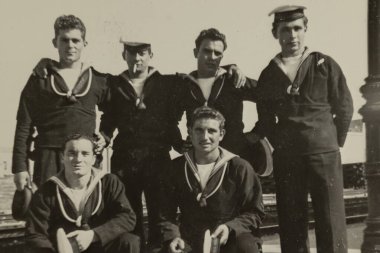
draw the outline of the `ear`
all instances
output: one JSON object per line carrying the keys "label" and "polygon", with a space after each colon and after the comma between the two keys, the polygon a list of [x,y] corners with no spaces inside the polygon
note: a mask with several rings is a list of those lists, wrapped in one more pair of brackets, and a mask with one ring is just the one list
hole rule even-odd
{"label": "ear", "polygon": [[276,30],[278,29],[275,30],[272,30],[272,34],[275,39],[278,39],[277,32]]}
{"label": "ear", "polygon": [[154,55],[152,51],[150,54],[150,58],[152,59]]}
{"label": "ear", "polygon": [[58,39],[54,38],[53,37],[52,42],[55,48],[57,48],[57,40]]}
{"label": "ear", "polygon": [[190,127],[188,127],[187,130],[188,135],[186,141],[188,138],[191,142],[192,144],[193,138],[192,128]]}
{"label": "ear", "polygon": [[94,153],[92,160],[92,165],[95,165],[96,159],[96,154]]}
{"label": "ear", "polygon": [[126,51],[124,49],[122,52],[122,56],[123,60],[127,61],[126,60],[126,56],[125,55]]}
{"label": "ear", "polygon": [[198,48],[194,48],[193,51],[195,59],[196,58],[198,58],[198,54],[199,52]]}
{"label": "ear", "polygon": [[220,141],[222,141],[225,135],[226,131],[227,130],[223,129],[220,131]]}
{"label": "ear", "polygon": [[88,44],[88,43],[85,39],[84,41],[84,46],[85,48]]}

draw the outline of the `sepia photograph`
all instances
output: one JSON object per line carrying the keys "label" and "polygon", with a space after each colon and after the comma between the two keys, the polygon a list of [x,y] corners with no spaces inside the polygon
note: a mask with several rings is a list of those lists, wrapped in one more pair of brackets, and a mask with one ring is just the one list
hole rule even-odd
{"label": "sepia photograph", "polygon": [[380,252],[380,180],[380,0],[357,1],[353,0],[233,0],[113,0],[54,0],[1,0],[0,5],[0,117],[0,252],[50,252],[69,253],[88,252],[181,253],[248,253],[338,253]]}

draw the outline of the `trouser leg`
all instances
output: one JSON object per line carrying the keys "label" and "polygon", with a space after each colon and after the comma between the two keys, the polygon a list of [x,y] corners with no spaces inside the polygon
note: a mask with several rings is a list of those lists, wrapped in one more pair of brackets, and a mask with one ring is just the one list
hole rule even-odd
{"label": "trouser leg", "polygon": [[236,236],[233,234],[229,237],[226,245],[220,247],[220,253],[259,253],[261,249],[261,239],[256,237],[250,233],[243,233],[238,236]]}
{"label": "trouser leg", "polygon": [[343,193],[343,177],[340,154],[339,152],[331,152],[309,156],[311,169],[310,182],[310,191],[312,198],[313,207],[314,211],[317,248],[318,253],[347,253],[347,241],[346,228],[345,211]]}
{"label": "trouser leg", "polygon": [[133,162],[129,155],[125,152],[115,151],[111,159],[111,172],[118,175],[124,184],[125,188],[125,192],[128,199],[130,203],[132,208],[136,215],[136,224],[135,228],[132,232],[140,237],[141,245],[141,251],[144,252],[145,248],[146,239],[144,231],[143,210],[142,202],[143,180],[142,175],[140,170]]}
{"label": "trouser leg", "polygon": [[134,231],[133,229],[133,233],[139,236],[141,241],[141,250],[145,250],[146,239],[144,229],[144,219],[142,201],[142,185],[143,183],[140,176],[134,175],[129,175],[124,181],[126,195],[136,215],[136,225]]}
{"label": "trouser leg", "polygon": [[92,243],[89,248],[85,251],[82,253],[140,253],[140,240],[138,236],[131,233],[125,232],[110,242],[106,243],[105,245],[101,245],[101,243],[99,242]]}
{"label": "trouser leg", "polygon": [[35,152],[34,173],[33,180],[38,187],[48,180],[52,176],[56,175],[63,167],[63,155],[61,149],[55,148],[50,149],[48,148],[36,148]]}
{"label": "trouser leg", "polygon": [[162,155],[148,160],[146,165],[144,168],[144,193],[146,201],[146,205],[148,213],[148,243],[150,247],[155,247],[160,244],[160,231],[158,226],[159,210],[160,203],[159,202],[159,194],[162,183],[163,172],[167,167],[170,161],[170,158],[168,154],[162,154]]}
{"label": "trouser leg", "polygon": [[105,253],[140,253],[140,240],[138,236],[130,233],[124,233],[113,241],[108,245],[105,246]]}
{"label": "trouser leg", "polygon": [[280,237],[282,253],[304,253],[309,252],[308,231],[308,204],[307,199],[308,195],[307,184],[307,171],[303,163],[304,161],[299,157],[291,157],[274,153],[274,174],[276,186],[276,191],[277,209],[279,224]]}

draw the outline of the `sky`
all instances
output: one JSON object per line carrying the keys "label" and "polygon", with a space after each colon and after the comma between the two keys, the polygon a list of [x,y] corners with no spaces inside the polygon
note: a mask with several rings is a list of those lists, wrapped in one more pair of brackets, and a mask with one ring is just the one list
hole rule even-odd
{"label": "sky", "polygon": [[[267,15],[273,8],[286,4],[299,4],[307,7],[305,13],[309,19],[309,26],[306,35],[306,43],[310,49],[322,52],[333,57],[340,64],[352,93],[356,113],[364,102],[359,91],[367,75],[367,1],[349,0],[300,0],[296,1],[270,0],[236,0],[232,1],[220,0],[111,0],[67,0],[63,1],[51,0],[0,0],[0,30],[1,34],[0,45],[0,113],[1,119],[0,148],[12,148],[19,96],[33,68],[41,57],[57,58],[57,53],[51,42],[54,35],[53,25],[56,18],[63,14],[74,14],[81,18],[87,28],[87,39],[89,43],[82,58],[95,67],[98,71],[118,74],[127,68],[121,56],[122,45],[119,43],[120,35],[151,39],[154,55],[152,65],[162,73],[189,72],[196,68],[196,61],[193,54],[194,40],[202,29],[215,27],[226,35],[228,46],[222,64],[236,63],[247,76],[257,79],[263,69],[280,49],[278,42],[271,35],[271,24],[274,18]],[[256,112],[253,104],[245,104],[244,119],[248,130],[255,123]],[[359,114],[355,113],[354,118],[362,118]]]}

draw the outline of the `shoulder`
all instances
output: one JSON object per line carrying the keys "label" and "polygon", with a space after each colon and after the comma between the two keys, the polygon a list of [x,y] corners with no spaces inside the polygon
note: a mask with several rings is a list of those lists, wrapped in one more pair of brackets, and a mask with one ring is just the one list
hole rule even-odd
{"label": "shoulder", "polygon": [[185,163],[185,157],[182,155],[172,160],[171,163],[172,166],[170,167],[176,167],[174,168],[181,166],[183,166]]}
{"label": "shoulder", "polygon": [[258,81],[258,85],[261,86],[261,85],[269,80],[273,80],[274,79],[273,77],[276,71],[277,65],[274,61],[275,60],[271,60],[265,68],[264,68],[260,74]]}
{"label": "shoulder", "polygon": [[95,84],[100,86],[102,87],[106,87],[108,82],[108,79],[110,75],[106,73],[102,73],[96,70],[92,67],[90,67],[92,73],[93,83],[95,82]]}
{"label": "shoulder", "polygon": [[103,183],[104,184],[122,184],[122,183],[117,175],[110,173],[108,173],[104,175],[101,180]]}
{"label": "shoulder", "polygon": [[242,158],[238,157],[235,157],[230,160],[231,167],[232,166],[236,168],[241,171],[248,171],[246,172],[254,171],[252,167],[249,162]]}
{"label": "shoulder", "polygon": [[36,75],[32,74],[29,77],[27,82],[23,89],[24,92],[33,92],[38,87],[45,87],[48,82],[48,78],[50,78],[51,74],[50,75],[49,73],[47,78],[40,77]]}
{"label": "shoulder", "polygon": [[316,52],[312,52],[310,55],[315,58],[314,59],[314,60],[317,65],[323,65],[323,64],[336,67],[339,67],[339,64],[330,56],[317,51]]}
{"label": "shoulder", "polygon": [[170,166],[168,172],[170,175],[175,176],[179,176],[182,172],[183,174],[183,169],[186,161],[184,156],[182,155],[176,158],[171,161]]}
{"label": "shoulder", "polygon": [[107,73],[104,73],[100,72],[93,67],[90,67],[92,71],[94,76],[95,76],[103,78],[106,78],[111,75]]}
{"label": "shoulder", "polygon": [[242,158],[238,157],[234,157],[234,158],[230,160],[230,167],[236,174],[236,176],[243,178],[249,176],[247,177],[252,177],[256,174],[253,168],[249,162]]}

